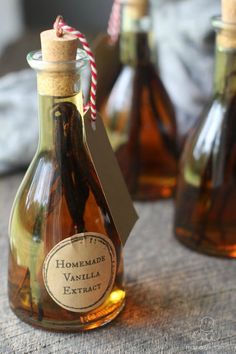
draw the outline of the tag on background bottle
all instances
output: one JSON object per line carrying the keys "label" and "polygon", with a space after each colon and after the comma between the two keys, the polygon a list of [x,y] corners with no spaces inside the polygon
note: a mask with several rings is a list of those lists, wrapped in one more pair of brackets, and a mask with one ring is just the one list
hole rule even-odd
{"label": "tag on background bottle", "polygon": [[90,111],[87,111],[84,117],[85,139],[85,146],[90,156],[102,188],[114,223],[123,245],[124,245],[132,229],[138,218],[138,216],[135,210],[126,185],[111,146],[102,120],[98,112],[94,130],[91,124]]}

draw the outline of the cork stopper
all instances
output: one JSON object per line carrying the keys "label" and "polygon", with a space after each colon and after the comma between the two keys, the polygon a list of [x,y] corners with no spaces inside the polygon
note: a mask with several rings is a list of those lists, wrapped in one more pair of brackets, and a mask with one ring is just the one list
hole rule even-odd
{"label": "cork stopper", "polygon": [[75,72],[68,69],[66,62],[75,60],[78,46],[78,38],[71,34],[59,32],[56,30],[53,29],[42,32],[40,35],[41,40],[42,56],[43,61],[48,62],[48,71],[46,64],[46,69],[38,73],[38,92],[43,95],[56,96],[60,97],[73,95],[75,90],[74,91],[75,84],[78,78]]}
{"label": "cork stopper", "polygon": [[222,18],[223,22],[229,23],[233,23],[236,24],[236,0],[221,0],[222,12]]}
{"label": "cork stopper", "polygon": [[126,6],[126,10],[130,17],[137,19],[146,16],[148,13],[149,5],[149,1],[147,0],[123,0],[121,3]]}
{"label": "cork stopper", "polygon": [[78,46],[78,38],[71,34],[65,33],[59,36],[57,35],[57,31],[53,29],[44,31],[40,34],[41,42],[42,53],[42,57],[44,61],[51,61],[55,62],[76,60],[76,54]]}
{"label": "cork stopper", "polygon": [[[221,29],[217,37],[217,44],[222,47],[227,48],[236,48],[236,0],[221,0],[222,14],[222,22],[227,25],[225,25],[225,28]],[[235,26],[235,29],[232,27]]]}

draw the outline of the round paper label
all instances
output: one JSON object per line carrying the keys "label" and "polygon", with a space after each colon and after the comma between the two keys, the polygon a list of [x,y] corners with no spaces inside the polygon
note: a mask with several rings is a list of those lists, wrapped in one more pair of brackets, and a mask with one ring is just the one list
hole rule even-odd
{"label": "round paper label", "polygon": [[88,232],[75,235],[65,239],[57,244],[49,253],[44,261],[43,270],[43,277],[46,289],[55,302],[63,308],[75,312],[87,312],[92,310],[102,304],[110,293],[114,284],[117,264],[115,248],[113,244],[109,238],[101,234]]}

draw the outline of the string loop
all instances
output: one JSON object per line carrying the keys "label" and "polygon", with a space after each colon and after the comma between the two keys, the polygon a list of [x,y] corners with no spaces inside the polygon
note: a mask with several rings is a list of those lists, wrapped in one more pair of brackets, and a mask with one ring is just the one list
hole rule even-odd
{"label": "string loop", "polygon": [[62,34],[59,33],[66,33],[64,32],[70,33],[74,35],[78,38],[82,45],[89,58],[91,73],[91,80],[90,99],[88,105],[84,106],[84,110],[91,109],[91,117],[92,121],[96,120],[96,102],[97,80],[97,70],[96,65],[95,58],[84,34],[72,27],[67,25],[64,21],[62,16],[58,16],[55,22],[53,28],[57,31],[57,35],[61,36]]}

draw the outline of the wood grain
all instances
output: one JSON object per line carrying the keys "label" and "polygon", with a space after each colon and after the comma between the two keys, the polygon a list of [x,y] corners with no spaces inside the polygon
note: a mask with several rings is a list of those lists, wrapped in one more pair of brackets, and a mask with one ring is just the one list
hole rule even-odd
{"label": "wood grain", "polygon": [[34,329],[20,321],[9,309],[7,297],[7,227],[10,208],[15,193],[21,178],[20,174],[9,177],[5,177],[0,180],[0,236],[1,258],[0,276],[1,281],[0,294],[0,353],[5,354],[37,353],[41,354],[56,353],[90,353],[102,354],[110,353],[197,353],[236,353],[236,262],[232,260],[214,258],[201,255],[188,250],[176,241],[172,234],[172,223],[173,207],[172,202],[142,203],[135,204],[141,217],[127,243],[125,253],[125,263],[127,298],[126,307],[118,318],[110,324],[100,329],[85,333],[71,334],[59,334]]}

